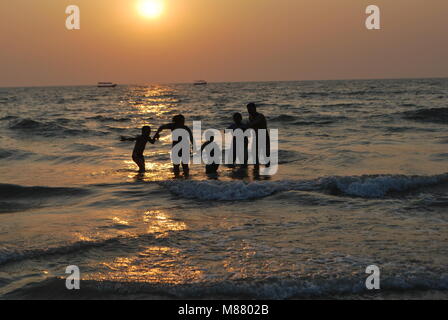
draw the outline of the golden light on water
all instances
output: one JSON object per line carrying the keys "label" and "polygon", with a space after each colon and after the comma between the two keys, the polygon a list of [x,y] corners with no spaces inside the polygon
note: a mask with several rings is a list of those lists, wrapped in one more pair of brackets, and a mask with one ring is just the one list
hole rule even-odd
{"label": "golden light on water", "polygon": [[[99,272],[89,273],[84,276],[84,280],[129,282],[150,283],[177,284],[182,284],[200,281],[203,279],[203,271],[194,265],[186,263],[187,256],[183,253],[182,249],[173,247],[153,245],[148,245],[141,248],[136,252],[129,256],[116,257],[110,260],[99,263],[103,270]],[[140,218],[138,223],[145,227],[144,232],[150,234],[159,239],[163,237],[169,236],[170,232],[186,230],[187,224],[173,217],[167,212],[160,210],[149,210],[144,212]],[[116,224],[127,226],[135,224],[120,216],[114,216],[110,218]]]}
{"label": "golden light on water", "polygon": [[161,16],[164,10],[164,4],[163,0],[140,0],[138,3],[138,10],[141,16],[148,18],[153,19],[157,18]]}
{"label": "golden light on water", "polygon": [[[137,178],[144,181],[159,181],[169,179],[172,177],[172,166],[171,162],[167,162],[161,163],[155,161],[151,161],[151,158],[162,155],[161,153],[149,153],[146,157],[146,172],[143,174],[137,173],[138,167],[132,160],[124,160],[123,163],[126,168],[117,174],[125,175],[129,180],[133,181]],[[170,138],[165,137],[160,141],[165,141]],[[169,160],[169,153],[166,153],[166,156]]]}
{"label": "golden light on water", "polygon": [[187,225],[181,221],[177,221],[171,218],[165,213],[159,210],[151,210],[144,213],[143,221],[148,224],[148,233],[152,234],[156,234],[156,238],[163,237],[167,236],[168,232],[177,231],[182,231],[187,229]]}
{"label": "golden light on water", "polygon": [[135,282],[163,283],[164,284],[183,284],[198,281],[203,278],[203,271],[193,267],[181,263],[185,258],[179,249],[160,246],[149,246],[142,251],[135,257],[120,257],[111,262],[106,262],[101,264],[109,271],[107,273],[91,275],[92,279],[106,281]]}

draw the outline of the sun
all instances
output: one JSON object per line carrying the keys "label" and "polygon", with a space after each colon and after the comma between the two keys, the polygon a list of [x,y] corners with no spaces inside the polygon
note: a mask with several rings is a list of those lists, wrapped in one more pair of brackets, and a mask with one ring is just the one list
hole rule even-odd
{"label": "sun", "polygon": [[164,9],[164,5],[163,0],[140,0],[138,4],[138,10],[140,14],[144,17],[149,18],[153,18],[151,19],[158,18],[162,14]]}

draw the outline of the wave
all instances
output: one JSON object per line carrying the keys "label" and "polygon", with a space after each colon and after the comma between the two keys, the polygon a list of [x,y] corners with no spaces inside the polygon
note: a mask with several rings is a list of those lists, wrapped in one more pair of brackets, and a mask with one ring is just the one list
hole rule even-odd
{"label": "wave", "polygon": [[297,119],[295,116],[287,115],[281,115],[271,119],[268,119],[273,122],[291,122]]}
{"label": "wave", "polygon": [[0,265],[31,259],[49,256],[54,255],[61,255],[68,254],[92,248],[104,246],[111,243],[115,243],[119,241],[119,238],[111,238],[104,240],[80,241],[69,244],[62,246],[39,249],[32,249],[20,251],[14,250],[9,250],[6,248],[0,248]]}
{"label": "wave", "polygon": [[416,176],[394,175],[380,175],[372,176],[350,177],[333,177],[322,179],[321,184],[324,190],[329,190],[335,194],[341,193],[346,195],[367,198],[383,198],[387,196],[391,196],[395,193],[402,193],[409,192],[423,188],[448,183],[448,174],[444,174],[431,176]]}
{"label": "wave", "polygon": [[11,122],[9,126],[9,129],[21,132],[28,134],[33,132],[33,135],[38,135],[48,137],[60,136],[65,137],[65,136],[82,135],[102,135],[107,134],[107,132],[88,130],[90,129],[80,129],[78,124],[77,129],[65,127],[58,122],[53,121],[45,122],[36,121],[31,119],[18,119]]}
{"label": "wave", "polygon": [[306,125],[305,123],[313,125],[322,125],[331,124],[343,121],[348,119],[347,117],[343,116],[315,116],[310,118],[310,121],[300,121],[294,123],[294,125]]}
{"label": "wave", "polygon": [[11,202],[4,202],[0,201],[0,214],[11,213],[20,212],[28,210],[34,208],[39,206],[37,204],[37,206],[28,202],[29,203]]}
{"label": "wave", "polygon": [[43,198],[60,197],[83,196],[90,194],[91,193],[87,189],[77,188],[50,187],[36,186],[26,186],[7,184],[0,184],[0,200],[19,199],[36,199]]}
{"label": "wave", "polygon": [[309,126],[316,125],[322,125],[331,124],[335,122],[336,121],[328,120],[326,121],[298,121],[293,123],[293,125],[300,126],[306,126],[311,125]]}
{"label": "wave", "polygon": [[344,116],[339,116],[317,115],[300,117],[296,116],[288,115],[280,115],[280,116],[270,119],[269,118],[269,122],[278,123],[286,123],[299,126],[308,125],[321,125],[330,124],[345,120],[348,118]]}
{"label": "wave", "polygon": [[279,150],[278,153],[278,158],[281,159],[278,163],[281,164],[285,164],[300,161],[305,159],[310,155],[303,153],[290,150]]}
{"label": "wave", "polygon": [[212,200],[227,201],[245,200],[263,198],[280,192],[291,191],[312,191],[329,193],[335,195],[340,195],[357,197],[369,199],[382,198],[392,196],[397,193],[403,193],[412,191],[427,187],[448,183],[448,174],[440,174],[442,175],[426,176],[386,175],[366,176],[340,177],[328,177],[312,180],[297,181],[291,180],[246,182],[240,181],[199,181],[171,180],[159,182],[159,183],[173,193],[181,197],[206,201]]}
{"label": "wave", "polygon": [[23,129],[30,129],[28,130],[34,129],[55,130],[61,130],[63,127],[57,124],[51,123],[44,123],[30,119],[19,119],[18,121],[14,121],[9,127],[11,129],[18,129],[16,130]]}
{"label": "wave", "polygon": [[359,102],[357,103],[338,103],[322,105],[322,107],[328,108],[339,107],[349,107],[360,106],[363,104]]}
{"label": "wave", "polygon": [[14,116],[7,116],[0,118],[0,121],[6,121],[15,120],[19,118],[15,116]]}
{"label": "wave", "polygon": [[4,97],[0,98],[0,104],[9,104],[9,103],[18,101],[18,98],[15,96],[11,96],[9,97]]}
{"label": "wave", "polygon": [[[82,290],[76,293],[76,299],[93,299],[101,297],[109,299],[132,298],[161,299],[159,298],[192,299],[265,299],[274,300],[308,298],[340,298],[353,296],[368,298],[381,296],[385,298],[415,296],[419,292],[423,297],[427,291],[438,291],[439,296],[446,297],[448,286],[448,276],[444,275],[438,276],[429,276],[421,275],[415,276],[397,275],[381,279],[381,292],[372,293],[365,288],[365,275],[328,279],[314,279],[274,278],[267,280],[242,279],[237,281],[207,281],[188,284],[166,284],[130,281],[86,280],[81,281]],[[65,289],[65,278],[52,277],[43,281],[31,284],[5,295],[4,298],[18,299],[35,298],[47,299],[74,298],[73,292]]]}
{"label": "wave", "polygon": [[448,108],[431,108],[429,109],[421,109],[414,111],[408,111],[403,113],[405,118],[407,119],[426,122],[443,123],[448,123]]}
{"label": "wave", "polygon": [[97,116],[86,118],[89,120],[94,120],[102,122],[126,122],[131,120],[131,119],[126,117],[118,118],[103,116],[99,115]]}
{"label": "wave", "polygon": [[69,145],[69,147],[74,150],[80,152],[87,152],[98,151],[102,151],[103,149],[102,147],[95,145],[79,143],[74,143]]}
{"label": "wave", "polygon": [[[36,248],[23,250],[4,247],[0,247],[0,265],[23,261],[31,259],[42,258],[50,256],[61,256],[78,252],[83,252],[88,249],[99,248],[109,246],[115,250],[122,246],[128,246],[130,241],[141,241],[146,244],[152,241],[162,242],[165,240],[155,238],[153,234],[145,234],[133,235],[119,235],[106,238],[87,240],[83,240],[66,243],[60,245],[44,248]],[[130,226],[126,226],[115,224],[114,225],[101,227],[105,229],[130,229],[134,227]]]}
{"label": "wave", "polygon": [[0,147],[0,159],[10,159],[19,160],[27,158],[35,154],[30,152],[20,150],[2,149]]}

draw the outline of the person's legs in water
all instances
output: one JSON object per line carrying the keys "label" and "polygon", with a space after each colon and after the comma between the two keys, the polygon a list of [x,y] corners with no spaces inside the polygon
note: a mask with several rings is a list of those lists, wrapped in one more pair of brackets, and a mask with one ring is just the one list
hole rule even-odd
{"label": "person's legs in water", "polygon": [[257,169],[259,168],[259,138],[258,131],[256,131],[255,134],[255,163],[254,168]]}
{"label": "person's legs in water", "polygon": [[189,174],[189,165],[187,164],[182,163],[182,169],[184,173],[184,175],[188,176]]}
{"label": "person's legs in water", "polygon": [[[259,148],[259,144],[258,143],[259,135],[257,131],[256,136],[256,146],[255,167],[258,168],[259,168],[260,163],[259,158],[260,153],[264,154],[263,155],[263,156],[270,157],[270,137],[268,131],[266,134],[266,140],[264,145]],[[270,162],[269,162],[264,166],[269,167],[270,166]]]}
{"label": "person's legs in water", "polygon": [[[267,131],[266,140],[266,150],[265,150],[267,158],[268,157],[270,157],[270,137],[268,132]],[[270,162],[269,162],[264,166],[269,167],[270,167]]]}
{"label": "person's legs in water", "polygon": [[232,164],[229,166],[234,167],[236,165],[237,159],[237,141],[235,137],[233,137],[232,142],[232,148],[233,152],[232,156],[233,154]]}
{"label": "person's legs in water", "polygon": [[139,169],[139,173],[144,173],[146,171],[145,168],[145,161],[144,156],[140,155],[133,154],[132,158],[134,162],[138,165]]}
{"label": "person's legs in water", "polygon": [[[249,152],[248,148],[249,142],[247,137],[244,137],[244,147],[243,151],[244,155],[242,156],[245,158],[241,159],[239,159],[243,161],[242,167],[247,167],[248,165],[248,160]],[[237,153],[237,141],[235,137],[234,137],[232,142],[233,156],[233,161],[231,167],[235,167],[237,164],[237,158],[238,160]]]}
{"label": "person's legs in water", "polygon": [[[180,172],[180,165],[182,162],[178,164],[174,164],[173,162],[173,170],[176,175],[178,175]],[[183,158],[182,157],[182,150],[179,150],[178,155],[179,159]],[[175,143],[177,142],[173,143],[173,147],[178,143]],[[183,163],[182,166],[183,168]]]}
{"label": "person's legs in water", "polygon": [[206,165],[206,174],[216,174],[219,168],[219,164],[218,164],[212,163],[214,164],[210,164]]}
{"label": "person's legs in water", "polygon": [[249,154],[248,145],[249,143],[248,138],[245,137],[244,140],[244,163],[242,167],[245,168],[249,167],[248,166],[248,158]]}

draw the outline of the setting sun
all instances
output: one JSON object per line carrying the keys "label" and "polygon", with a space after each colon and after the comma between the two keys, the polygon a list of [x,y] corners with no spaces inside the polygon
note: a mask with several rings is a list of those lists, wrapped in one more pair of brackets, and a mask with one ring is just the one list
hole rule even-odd
{"label": "setting sun", "polygon": [[138,5],[138,9],[141,15],[147,18],[156,18],[160,16],[163,12],[164,8],[164,4],[162,0],[141,0]]}

